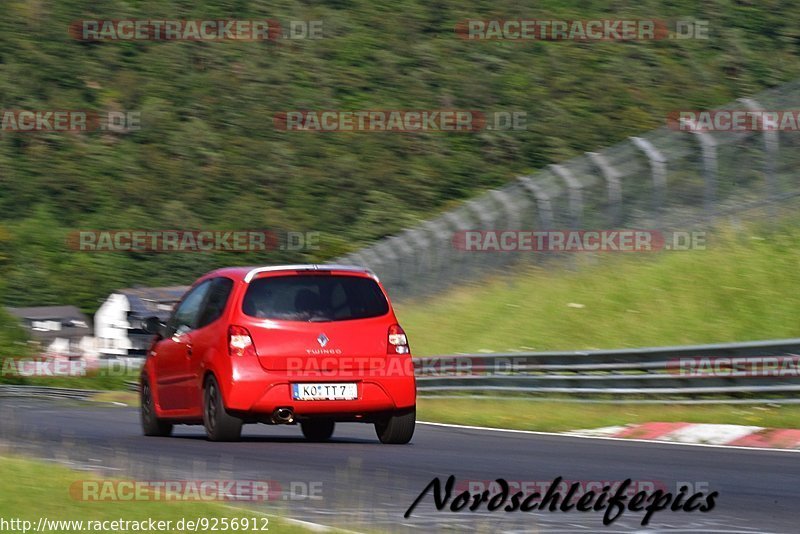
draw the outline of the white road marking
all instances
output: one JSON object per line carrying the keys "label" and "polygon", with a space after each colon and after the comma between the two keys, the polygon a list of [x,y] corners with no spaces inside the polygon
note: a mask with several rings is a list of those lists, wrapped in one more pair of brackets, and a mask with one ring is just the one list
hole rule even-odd
{"label": "white road marking", "polygon": [[719,445],[724,445],[745,437],[764,429],[763,427],[753,426],[715,424],[691,424],[691,425],[671,431],[660,437],[661,440],[688,443],[699,443]]}
{"label": "white road marking", "polygon": [[577,436],[611,437],[613,437],[629,427],[627,426],[622,425],[618,426],[613,426],[594,429],[583,429],[565,432],[564,435]]}

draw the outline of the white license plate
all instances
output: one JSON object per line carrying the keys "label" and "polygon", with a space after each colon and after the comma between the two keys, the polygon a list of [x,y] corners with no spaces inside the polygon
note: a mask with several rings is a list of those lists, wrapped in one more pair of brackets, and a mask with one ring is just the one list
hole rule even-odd
{"label": "white license plate", "polygon": [[294,400],[354,400],[358,398],[357,383],[294,383],[292,386],[292,395]]}

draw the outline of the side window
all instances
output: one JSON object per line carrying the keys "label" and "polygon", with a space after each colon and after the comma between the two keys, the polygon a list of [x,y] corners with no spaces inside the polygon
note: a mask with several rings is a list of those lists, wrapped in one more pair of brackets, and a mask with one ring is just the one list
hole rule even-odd
{"label": "side window", "polygon": [[169,334],[171,335],[178,331],[185,332],[195,329],[204,302],[211,286],[211,281],[209,280],[202,283],[190,291],[179,305],[168,323]]}
{"label": "side window", "polygon": [[200,315],[196,328],[201,328],[214,322],[221,316],[225,309],[230,294],[233,287],[233,281],[227,278],[217,278],[212,281],[205,307]]}

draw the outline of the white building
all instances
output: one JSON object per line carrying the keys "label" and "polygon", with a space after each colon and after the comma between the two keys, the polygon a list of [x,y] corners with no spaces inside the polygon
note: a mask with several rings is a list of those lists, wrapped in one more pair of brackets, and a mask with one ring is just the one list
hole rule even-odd
{"label": "white building", "polygon": [[136,288],[122,289],[111,294],[94,314],[94,326],[97,349],[101,358],[130,357],[144,357],[152,336],[142,331],[143,321],[152,315],[166,321],[173,308],[190,286],[175,286],[158,288]]}
{"label": "white building", "polygon": [[19,319],[21,324],[28,332],[31,338],[41,346],[42,355],[68,359],[90,359],[96,356],[95,344],[89,319],[76,306],[40,306],[38,307],[6,308],[9,314]]}

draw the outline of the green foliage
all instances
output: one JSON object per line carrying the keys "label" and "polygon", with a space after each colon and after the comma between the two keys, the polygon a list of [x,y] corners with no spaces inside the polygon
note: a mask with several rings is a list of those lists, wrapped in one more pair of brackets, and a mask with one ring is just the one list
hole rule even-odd
{"label": "green foliage", "polygon": [[[185,283],[209,269],[228,264],[321,260],[355,249],[516,175],[661,125],[667,112],[680,107],[696,108],[717,105],[792,79],[798,71],[799,9],[782,9],[782,2],[692,1],[479,1],[468,6],[453,0],[384,2],[353,0],[321,3],[251,0],[142,1],[4,0],[0,28],[0,109],[138,110],[142,112],[143,130],[127,134],[0,134],[0,292],[6,305],[75,304],[90,313],[112,289],[139,284]],[[82,228],[257,228],[322,231],[321,250],[296,253],[278,250],[265,254],[94,254],[71,251],[65,243],[70,231]],[[706,19],[711,27],[710,40],[610,43],[541,42],[537,43],[466,42],[452,30],[460,19],[489,17]],[[299,109],[404,109],[445,108],[527,111],[529,130],[513,132],[398,134],[280,132],[272,124],[276,112]],[[68,23],[83,18],[267,18],[323,21],[325,39],[287,42],[77,42],[67,34]]]}
{"label": "green foliage", "polygon": [[7,383],[23,383],[19,377],[7,376],[2,372],[4,360],[12,357],[17,358],[29,356],[31,352],[26,333],[15,318],[10,316],[0,307],[0,384]]}
{"label": "green foliage", "polygon": [[535,268],[473,286],[465,286],[443,295],[398,306],[399,319],[408,334],[414,355],[493,352],[602,349],[792,338],[800,336],[797,319],[800,308],[800,272],[796,267],[800,259],[800,231],[794,218],[776,227],[749,226],[744,230],[722,229],[709,235],[707,250],[679,251],[639,254],[586,258],[577,271]]}

